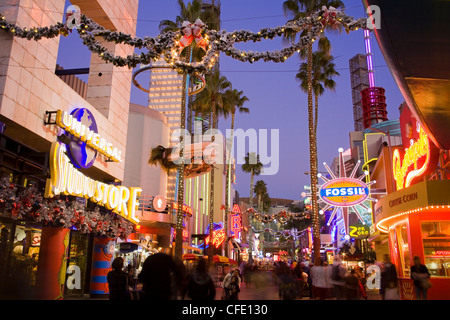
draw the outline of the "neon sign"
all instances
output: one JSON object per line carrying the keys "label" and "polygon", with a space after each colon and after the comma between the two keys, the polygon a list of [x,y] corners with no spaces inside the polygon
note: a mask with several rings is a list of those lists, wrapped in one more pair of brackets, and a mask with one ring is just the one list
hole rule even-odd
{"label": "neon sign", "polygon": [[242,223],[241,216],[237,214],[231,216],[231,230],[234,234],[234,238],[239,239],[240,237],[240,233],[242,229]]}
{"label": "neon sign", "polygon": [[369,195],[369,191],[367,185],[363,182],[359,180],[351,178],[339,178],[329,181],[321,186],[319,194],[320,198],[326,203],[333,206],[348,207],[357,205],[365,201]]}
{"label": "neon sign", "polygon": [[[224,242],[226,237],[225,231],[222,227],[221,229],[215,230],[213,232],[213,237],[212,244],[217,248]],[[210,238],[209,236],[205,238],[205,244],[209,245]]]}
{"label": "neon sign", "polygon": [[53,142],[50,153],[50,172],[51,178],[47,180],[45,191],[45,197],[52,197],[60,194],[71,195],[88,199],[93,202],[105,207],[113,212],[122,216],[133,223],[138,225],[139,221],[135,216],[135,212],[140,203],[137,200],[143,190],[140,188],[129,188],[122,186],[109,185],[92,179],[86,176],[74,167],[66,153],[66,145],[57,142]]}
{"label": "neon sign", "polygon": [[417,123],[417,130],[419,133],[419,138],[416,142],[411,142],[411,146],[405,149],[402,161],[399,149],[395,149],[393,156],[393,173],[397,188],[399,190],[410,186],[413,179],[423,174],[428,168],[430,161],[430,143],[427,135],[421,126]]}
{"label": "neon sign", "polygon": [[[192,215],[193,212],[191,207],[187,206],[188,205],[183,204],[182,209],[183,212],[188,214],[191,215]],[[178,210],[178,204],[177,202],[173,202],[173,208],[174,210]]]}
{"label": "neon sign", "polygon": [[[56,125],[63,129],[75,137],[81,140],[82,143],[99,152],[104,155],[109,159],[115,162],[121,162],[121,151],[120,151],[104,138],[97,133],[97,127],[95,121],[91,112],[84,108],[75,109],[70,115],[67,111],[57,110],[56,121]],[[89,164],[92,165],[93,161]],[[85,167],[83,164],[81,167]]]}

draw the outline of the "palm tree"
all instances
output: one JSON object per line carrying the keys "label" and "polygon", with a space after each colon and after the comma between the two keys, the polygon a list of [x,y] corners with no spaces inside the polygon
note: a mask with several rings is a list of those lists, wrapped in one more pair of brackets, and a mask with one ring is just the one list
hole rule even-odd
{"label": "palm tree", "polygon": [[[230,138],[227,142],[227,148],[226,152],[227,156],[226,167],[226,192],[225,209],[225,213],[224,224],[225,234],[228,235],[228,212],[230,212],[230,205],[229,201],[230,195],[229,196],[230,190],[231,160],[231,155],[233,148],[234,131],[235,117],[236,110],[240,113],[249,113],[249,109],[243,106],[245,102],[249,101],[248,97],[243,96],[243,91],[239,91],[236,89],[227,89],[223,95],[224,103],[224,107],[218,111],[226,118],[230,112],[232,116],[231,121],[231,134]],[[228,242],[225,242],[224,249],[225,254],[228,255]]]}
{"label": "palm tree", "polygon": [[[254,176],[257,176],[261,174],[264,165],[260,161],[260,157],[253,152],[251,153],[247,153],[247,155],[244,159],[245,162],[242,166],[242,170],[247,173],[251,174],[250,184],[250,188],[249,203],[250,208],[253,208],[253,204],[254,182]],[[252,262],[252,228],[251,223],[252,217],[250,212],[249,217],[249,261]]]}
{"label": "palm tree", "polygon": [[[225,104],[224,101],[224,94],[225,90],[231,87],[231,84],[226,77],[221,75],[219,69],[214,69],[211,74],[206,75],[205,79],[206,81],[206,87],[198,94],[193,102],[193,107],[195,111],[199,111],[203,114],[210,112],[212,118],[210,122],[210,127],[212,130],[211,142],[215,141],[214,129],[217,129],[217,109],[223,109]],[[210,174],[210,204],[209,227],[210,239],[212,239],[214,216],[214,167]],[[208,252],[208,263],[212,264],[214,252],[213,251],[213,246],[210,244]]]}
{"label": "palm tree", "polygon": [[[313,88],[312,78],[313,60],[313,44],[311,41],[307,46],[306,54],[301,51],[301,58],[306,56],[307,62],[307,74],[308,112],[309,146],[310,152],[311,199],[312,199],[313,235],[314,261],[320,261],[320,238],[319,211],[317,200],[317,175],[318,171],[317,164],[317,155],[316,136],[314,132]],[[286,0],[283,4],[283,9],[286,16],[291,15],[295,21],[301,17],[306,17],[321,9],[322,6],[338,8],[345,7],[341,0]],[[326,53],[330,53],[330,42],[321,34],[319,41],[319,48]],[[286,35],[287,39],[293,41],[296,35],[291,33]]]}
{"label": "palm tree", "polygon": [[267,187],[266,183],[262,180],[258,180],[255,185],[255,187],[254,191],[258,198],[258,210],[259,212],[263,212],[263,196],[267,194]]}
{"label": "palm tree", "polygon": [[177,165],[171,160],[170,161],[170,157],[172,150],[172,148],[166,148],[160,145],[158,147],[152,148],[149,160],[148,159],[148,164],[152,165],[156,165],[155,166],[159,164],[166,172],[169,172],[176,169]]}
{"label": "palm tree", "polygon": [[[202,0],[194,0],[186,5],[183,0],[178,0],[178,4],[180,8],[180,15],[177,16],[175,21],[166,20],[162,20],[159,25],[160,32],[179,30],[183,22],[186,21],[194,22],[198,18],[202,19],[207,26],[213,28],[218,26],[218,16],[211,10],[204,10],[202,4]],[[182,210],[184,199],[184,171],[185,167],[183,161],[181,161],[177,168],[178,180],[178,190],[177,199],[178,203],[175,246],[174,258],[181,260],[182,252],[182,238],[183,220],[184,218]],[[186,89],[189,78],[187,74],[183,75],[181,110],[180,115],[180,128],[183,133],[186,126]],[[185,61],[190,61],[193,57],[200,58],[201,54],[192,54],[192,46],[188,46],[183,52]],[[183,137],[181,135],[180,140],[180,151],[179,153],[180,159],[183,159],[184,145]],[[201,52],[201,50],[196,50],[197,52]],[[212,262],[212,256],[210,260]]]}
{"label": "palm tree", "polygon": [[[332,77],[341,75],[335,70],[334,57],[322,51],[317,51],[313,53],[312,66],[312,83],[314,98],[314,134],[317,134],[318,114],[318,104],[319,96],[323,95],[326,89],[334,91],[336,86],[336,83]],[[299,71],[296,75],[296,79],[300,82],[300,88],[307,93],[308,87],[307,63],[302,63],[300,66]]]}

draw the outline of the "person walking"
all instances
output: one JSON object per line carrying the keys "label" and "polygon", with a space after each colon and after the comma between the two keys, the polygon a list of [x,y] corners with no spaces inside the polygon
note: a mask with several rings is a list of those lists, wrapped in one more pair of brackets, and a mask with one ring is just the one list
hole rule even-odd
{"label": "person walking", "polygon": [[204,259],[200,259],[197,265],[195,270],[189,277],[187,284],[187,295],[193,300],[215,300],[216,291],[214,283],[210,275],[208,274],[206,261]]}
{"label": "person walking", "polygon": [[430,274],[428,269],[425,265],[421,264],[420,258],[417,256],[413,257],[414,264],[411,268],[411,277],[414,281],[414,287],[417,300],[427,300],[427,292],[431,285],[430,280],[429,282]]}
{"label": "person walking", "polygon": [[348,272],[346,267],[345,266],[342,262],[342,257],[338,254],[335,258],[335,259],[331,267],[331,283],[333,284],[334,292],[334,296],[335,296],[337,300],[343,300],[345,297],[345,280],[347,276]]}
{"label": "person walking", "polygon": [[350,274],[346,277],[345,282],[345,294],[346,300],[359,300],[360,296],[359,279],[357,278],[355,269],[350,270]]}
{"label": "person walking", "polygon": [[232,293],[236,295],[236,293],[240,292],[241,281],[239,269],[234,269],[225,276],[223,281],[222,283],[223,291],[222,300],[238,300],[233,298],[236,296],[231,297]]}
{"label": "person walking", "polygon": [[178,293],[174,291],[174,286],[181,285],[183,273],[178,266],[169,255],[162,253],[157,253],[150,256],[145,260],[141,271],[138,277],[138,280],[143,283],[143,296],[144,300],[168,300],[172,298]]}
{"label": "person walking", "polygon": [[298,296],[301,300],[303,297],[303,292],[305,284],[307,280],[307,274],[303,271],[302,264],[298,262],[293,271],[293,273],[296,279],[297,294],[297,298]]}
{"label": "person walking", "polygon": [[380,293],[383,300],[399,300],[398,287],[398,278],[396,268],[392,263],[388,254],[384,254],[383,267],[381,272]]}
{"label": "person walking", "polygon": [[107,280],[109,288],[109,300],[131,300],[131,295],[129,291],[128,284],[128,278],[127,273],[122,270],[124,266],[124,261],[122,257],[118,257],[113,260],[111,267],[113,269],[107,273]]}
{"label": "person walking", "polygon": [[334,285],[332,281],[332,268],[327,262],[323,262],[324,273],[326,289],[326,298],[333,298],[334,296]]}
{"label": "person walking", "polygon": [[312,280],[312,284],[313,294],[314,299],[318,298],[321,300],[325,300],[327,296],[327,289],[326,276],[325,274],[326,270],[323,266],[321,261],[316,261],[314,265],[315,266],[311,268],[310,272],[310,276]]}
{"label": "person walking", "polygon": [[296,280],[293,274],[293,273],[288,265],[284,264],[285,265],[281,265],[279,280],[280,281],[279,288],[279,295],[280,299],[285,300],[293,300],[295,299],[297,295],[297,291]]}

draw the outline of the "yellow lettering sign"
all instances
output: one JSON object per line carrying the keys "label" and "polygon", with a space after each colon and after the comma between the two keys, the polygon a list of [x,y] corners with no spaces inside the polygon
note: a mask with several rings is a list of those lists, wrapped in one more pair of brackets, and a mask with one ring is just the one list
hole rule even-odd
{"label": "yellow lettering sign", "polygon": [[86,198],[93,202],[103,206],[122,216],[133,223],[138,225],[139,221],[134,214],[139,205],[138,198],[142,192],[142,188],[129,188],[122,186],[109,185],[92,179],[86,176],[74,167],[65,153],[66,149],[65,145],[55,141],[52,145],[50,153],[50,170],[51,178],[47,180],[45,193],[45,197],[52,197],[61,194],[71,195]]}

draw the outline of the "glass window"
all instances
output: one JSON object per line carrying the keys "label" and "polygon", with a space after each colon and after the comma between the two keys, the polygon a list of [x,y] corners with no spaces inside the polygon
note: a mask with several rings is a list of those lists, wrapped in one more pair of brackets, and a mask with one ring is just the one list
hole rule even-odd
{"label": "glass window", "polygon": [[395,226],[395,230],[397,241],[398,257],[400,273],[399,276],[407,278],[410,277],[410,254],[408,240],[408,236],[406,223]]}
{"label": "glass window", "polygon": [[450,277],[450,222],[446,221],[435,221],[431,222],[422,222],[421,226],[422,228],[422,234],[424,250],[424,262],[428,269],[432,277]]}

